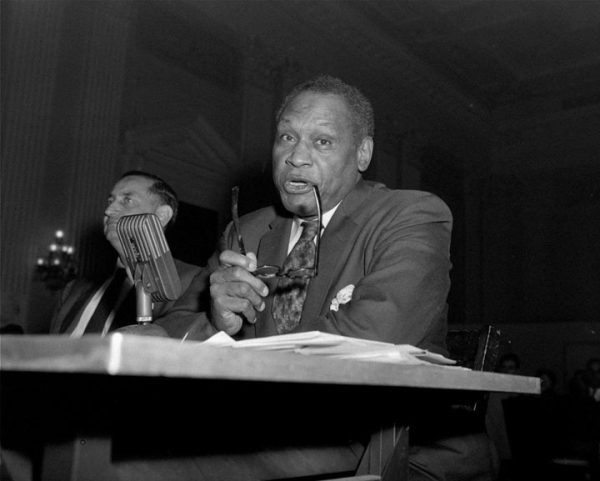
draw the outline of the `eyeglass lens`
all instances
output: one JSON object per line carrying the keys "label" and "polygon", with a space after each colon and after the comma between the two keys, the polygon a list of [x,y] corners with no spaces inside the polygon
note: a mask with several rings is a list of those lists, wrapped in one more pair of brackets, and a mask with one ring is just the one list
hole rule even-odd
{"label": "eyeglass lens", "polygon": [[[295,279],[306,279],[314,277],[317,275],[320,245],[320,232],[318,232],[316,238],[315,254],[312,267],[305,267],[284,272],[281,267],[273,265],[261,265],[252,273],[257,277],[264,279],[279,277],[283,277]],[[246,256],[246,252],[241,231],[239,220],[238,208],[239,186],[232,187],[232,203],[231,207],[232,213],[232,219],[236,233],[238,246],[241,253]],[[319,226],[322,227],[322,220],[321,201],[317,186],[313,184],[313,193],[315,197]]]}

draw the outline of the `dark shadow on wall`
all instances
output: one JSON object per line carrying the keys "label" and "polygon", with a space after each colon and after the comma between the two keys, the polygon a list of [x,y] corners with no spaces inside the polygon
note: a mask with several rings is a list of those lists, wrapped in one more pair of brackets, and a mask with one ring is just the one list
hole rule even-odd
{"label": "dark shadow on wall", "polygon": [[175,223],[167,229],[166,236],[170,249],[174,257],[182,261],[200,266],[205,265],[208,259],[215,249],[218,236],[218,212],[189,204],[180,201],[177,218]]}
{"label": "dark shadow on wall", "polygon": [[424,151],[421,158],[422,167],[421,179],[422,190],[434,193],[447,203],[453,215],[453,226],[450,251],[452,265],[451,276],[451,286],[448,298],[449,309],[448,318],[449,323],[464,323],[466,316],[466,300],[465,295],[466,283],[465,252],[465,209],[464,186],[464,174],[461,161],[452,154],[436,146],[429,146]]}

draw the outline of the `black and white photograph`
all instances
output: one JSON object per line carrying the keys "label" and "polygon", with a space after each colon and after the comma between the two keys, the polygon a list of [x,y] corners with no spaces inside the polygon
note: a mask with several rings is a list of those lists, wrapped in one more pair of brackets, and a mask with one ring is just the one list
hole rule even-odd
{"label": "black and white photograph", "polygon": [[600,0],[0,0],[0,481],[600,481]]}

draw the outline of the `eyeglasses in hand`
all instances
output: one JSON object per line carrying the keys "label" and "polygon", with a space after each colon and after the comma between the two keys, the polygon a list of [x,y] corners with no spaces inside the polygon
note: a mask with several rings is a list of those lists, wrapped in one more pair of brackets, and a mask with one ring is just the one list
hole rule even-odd
{"label": "eyeglasses in hand", "polygon": [[[273,265],[263,265],[258,267],[252,274],[262,279],[278,277],[282,277],[294,279],[309,279],[317,276],[320,245],[320,232],[322,225],[322,207],[318,187],[314,184],[312,187],[316,205],[318,222],[320,227],[316,236],[315,247],[315,255],[313,261],[312,266],[289,270],[285,272],[281,267]],[[235,185],[232,189],[232,198],[231,211],[233,224],[236,232],[238,246],[241,254],[246,256],[246,252],[240,226],[238,209],[239,187]]]}

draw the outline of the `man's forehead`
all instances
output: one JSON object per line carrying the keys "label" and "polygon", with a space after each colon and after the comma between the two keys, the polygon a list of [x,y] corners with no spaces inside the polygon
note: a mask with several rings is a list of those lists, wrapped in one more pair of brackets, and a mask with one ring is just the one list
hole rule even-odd
{"label": "man's forehead", "polygon": [[148,193],[149,189],[153,183],[152,180],[145,177],[139,176],[128,176],[119,180],[114,186],[111,192],[112,195],[116,195],[128,193]]}
{"label": "man's forehead", "polygon": [[318,110],[324,112],[337,112],[349,115],[349,109],[344,98],[338,94],[307,91],[300,93],[289,102],[282,114],[283,118],[287,114],[301,112],[309,110]]}

